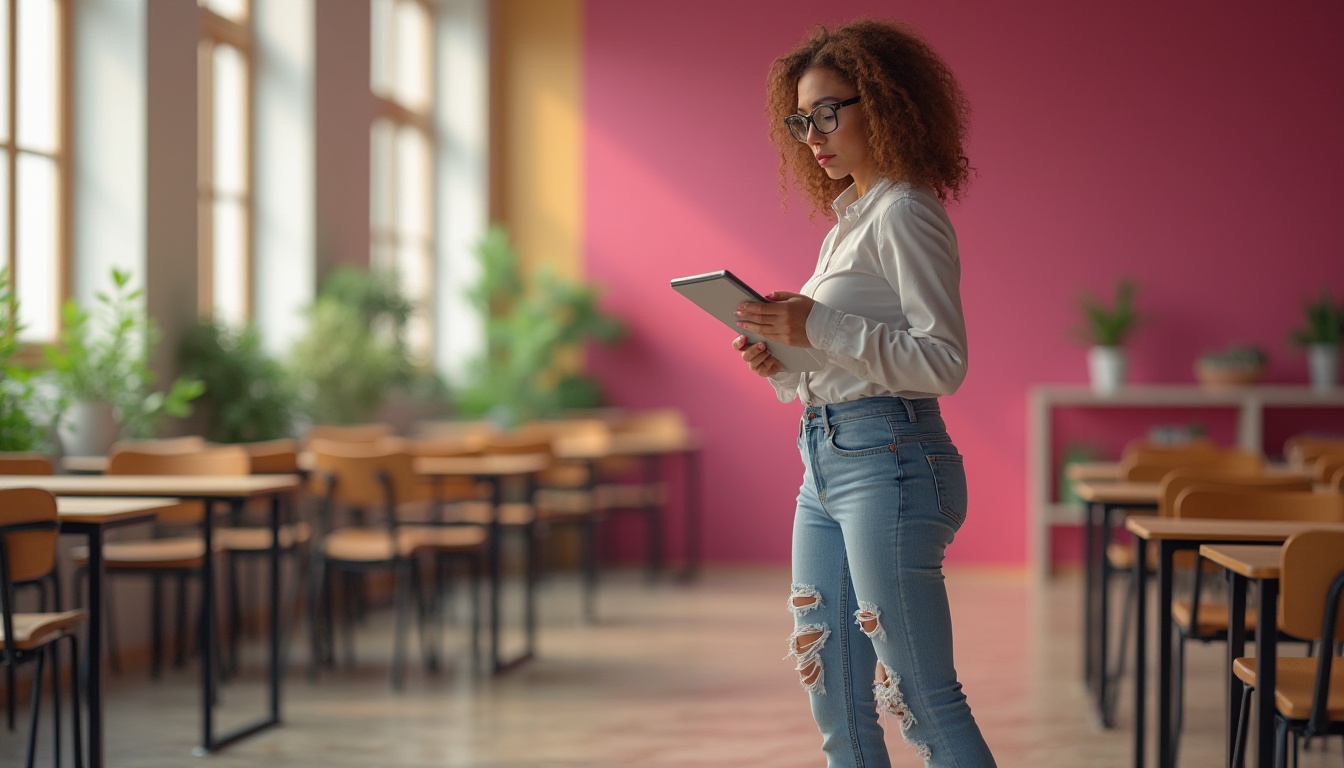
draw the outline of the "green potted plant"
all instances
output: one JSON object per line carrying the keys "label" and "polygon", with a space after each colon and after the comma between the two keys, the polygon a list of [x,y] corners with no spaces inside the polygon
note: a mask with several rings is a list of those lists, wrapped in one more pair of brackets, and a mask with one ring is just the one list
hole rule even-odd
{"label": "green potted plant", "polygon": [[529,419],[552,416],[565,409],[598,407],[604,403],[599,383],[574,368],[574,350],[590,340],[613,345],[624,335],[624,324],[598,309],[598,289],[591,284],[565,279],[544,267],[525,278],[518,269],[518,256],[503,228],[496,226],[487,232],[475,250],[482,268],[481,278],[469,297],[486,322],[486,349],[481,359],[471,366],[469,378],[458,395],[458,408],[464,415],[488,417],[508,427]]}
{"label": "green potted plant", "polygon": [[298,382],[302,407],[311,423],[346,424],[370,420],[396,389],[410,387],[421,376],[405,340],[405,328],[415,307],[402,293],[395,274],[389,271],[365,271],[346,266],[332,274],[307,312],[308,329],[295,344],[288,361],[290,372]]}
{"label": "green potted plant", "polygon": [[118,437],[149,438],[163,416],[186,417],[191,413],[190,402],[203,393],[203,383],[188,377],[178,377],[166,393],[153,390],[154,376],[149,366],[149,353],[160,337],[159,329],[139,305],[143,290],[131,288],[129,272],[112,269],[112,292],[99,292],[93,311],[84,311],[72,300],[62,307],[63,326],[58,343],[43,349],[61,398],[59,425],[65,453],[76,455],[103,455]]}
{"label": "green potted plant", "polygon": [[1330,391],[1338,385],[1341,339],[1344,335],[1344,302],[1336,304],[1328,288],[1322,288],[1319,298],[1307,301],[1303,306],[1307,324],[1291,333],[1291,341],[1307,349],[1311,387],[1318,391]]}
{"label": "green potted plant", "polygon": [[1112,395],[1122,387],[1126,376],[1127,360],[1123,345],[1135,329],[1139,318],[1134,299],[1137,289],[1135,281],[1124,279],[1117,284],[1114,302],[1109,305],[1091,294],[1083,293],[1080,302],[1086,323],[1075,332],[1083,342],[1090,344],[1088,359],[1091,387],[1098,395]]}
{"label": "green potted plant", "polygon": [[250,442],[282,438],[292,435],[297,414],[298,396],[295,383],[280,363],[265,352],[256,329],[250,326],[234,329],[216,319],[201,319],[184,337],[179,347],[179,359],[184,374],[199,378],[206,387],[200,402],[206,416],[206,437],[212,441],[226,443]]}
{"label": "green potted plant", "polygon": [[1214,388],[1251,385],[1259,382],[1267,365],[1267,357],[1263,350],[1256,346],[1245,344],[1231,344],[1220,351],[1207,351],[1198,358],[1196,365],[1196,377],[1203,386]]}
{"label": "green potted plant", "polygon": [[18,319],[18,304],[9,282],[7,269],[0,268],[0,451],[34,451],[51,452],[51,431],[49,414],[52,405],[37,384],[33,371],[17,362],[21,346],[19,339],[22,327]]}

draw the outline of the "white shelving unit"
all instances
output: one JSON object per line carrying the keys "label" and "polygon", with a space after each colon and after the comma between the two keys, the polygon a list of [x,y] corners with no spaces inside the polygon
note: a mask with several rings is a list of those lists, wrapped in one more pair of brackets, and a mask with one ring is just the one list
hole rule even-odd
{"label": "white shelving unit", "polygon": [[1066,407],[1107,408],[1212,408],[1237,410],[1237,442],[1239,447],[1259,451],[1263,442],[1263,417],[1265,408],[1344,408],[1344,388],[1321,393],[1304,386],[1256,386],[1215,389],[1194,385],[1150,385],[1126,387],[1113,395],[1101,396],[1082,385],[1042,385],[1031,388],[1028,395],[1027,463],[1028,557],[1033,571],[1041,578],[1049,576],[1051,564],[1050,528],[1060,524],[1080,524],[1082,520],[1078,510],[1069,505],[1052,502],[1053,458],[1051,454],[1051,428],[1054,408]]}

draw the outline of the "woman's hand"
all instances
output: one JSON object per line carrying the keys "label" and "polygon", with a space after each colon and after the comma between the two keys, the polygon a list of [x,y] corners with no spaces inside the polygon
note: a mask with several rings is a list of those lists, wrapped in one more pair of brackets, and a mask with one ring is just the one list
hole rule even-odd
{"label": "woman's hand", "polygon": [[812,348],[806,332],[806,323],[814,303],[813,299],[800,294],[782,291],[777,291],[767,296],[768,302],[750,302],[739,305],[736,314],[738,328],[790,346],[805,348]]}
{"label": "woman's hand", "polygon": [[752,371],[763,377],[768,377],[782,371],[782,365],[774,356],[770,354],[764,342],[748,345],[745,336],[739,336],[734,339],[733,344],[734,349],[741,350],[742,359],[749,365]]}

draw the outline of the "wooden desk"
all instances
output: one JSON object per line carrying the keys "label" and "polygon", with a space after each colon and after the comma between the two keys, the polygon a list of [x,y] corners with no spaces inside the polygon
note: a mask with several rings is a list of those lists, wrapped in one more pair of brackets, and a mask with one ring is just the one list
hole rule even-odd
{"label": "wooden desk", "polygon": [[1220,545],[1204,544],[1199,548],[1200,555],[1223,567],[1229,581],[1229,618],[1225,672],[1227,689],[1227,764],[1231,765],[1236,746],[1236,732],[1243,692],[1243,687],[1232,671],[1233,660],[1244,655],[1245,635],[1246,589],[1249,580],[1256,581],[1261,606],[1257,620],[1256,658],[1260,659],[1257,665],[1256,689],[1262,693],[1257,711],[1256,731],[1260,740],[1266,738],[1266,727],[1273,728],[1275,709],[1273,691],[1275,683],[1277,650],[1277,590],[1281,564],[1282,545]]}
{"label": "wooden desk", "polygon": [[604,458],[627,457],[642,459],[644,466],[644,482],[648,484],[665,475],[664,458],[671,456],[681,456],[683,490],[683,520],[685,543],[685,563],[682,579],[688,581],[697,576],[701,554],[701,504],[700,463],[701,447],[698,437],[693,432],[675,440],[654,436],[615,433],[604,441],[597,442],[585,440],[568,443],[563,440],[557,442],[555,448],[556,458],[587,463],[591,475],[597,462]]}
{"label": "wooden desk", "polygon": [[526,552],[525,587],[525,649],[514,657],[506,659],[501,656],[501,641],[500,610],[502,586],[501,561],[501,544],[503,528],[499,519],[499,511],[503,501],[502,480],[511,477],[526,477],[528,484],[527,497],[530,504],[535,487],[535,476],[551,464],[551,456],[544,454],[500,454],[477,457],[423,457],[415,459],[414,468],[416,473],[434,479],[436,499],[441,479],[451,477],[464,477],[488,484],[491,490],[491,521],[489,526],[490,634],[491,668],[496,673],[506,671],[532,658],[535,654],[536,627],[535,572],[535,517],[525,526]]}
{"label": "wooden desk", "polygon": [[[281,497],[300,489],[300,478],[296,475],[191,476],[159,475],[42,475],[38,476],[0,476],[0,488],[30,487],[45,488],[58,496],[149,497],[200,500],[210,509],[214,502],[226,502],[235,507],[255,498],[271,500],[270,609],[269,714],[260,720],[222,735],[216,735],[214,730],[216,634],[214,557],[205,557],[202,576],[203,616],[199,645],[202,656],[202,742],[196,751],[202,755],[280,723],[280,582],[279,509]],[[213,514],[205,514],[201,527],[205,551],[213,552]],[[92,584],[93,557],[91,546],[90,568]]]}
{"label": "wooden desk", "polygon": [[87,566],[89,630],[86,651],[87,679],[85,683],[89,718],[88,735],[89,767],[100,768],[104,763],[102,684],[103,594],[103,552],[105,531],[110,528],[153,521],[157,511],[174,505],[178,500],[163,498],[119,498],[57,497],[58,522],[62,533],[84,535],[90,555]]}
{"label": "wooden desk", "polygon": [[[1172,768],[1172,644],[1167,641],[1172,632],[1172,566],[1175,552],[1184,549],[1197,549],[1204,544],[1280,543],[1298,532],[1318,529],[1344,531],[1344,524],[1330,524],[1260,520],[1250,521],[1168,518],[1153,516],[1131,516],[1126,521],[1126,528],[1141,540],[1156,542],[1158,550],[1158,635],[1159,639],[1157,764],[1162,768]],[[1146,765],[1146,730],[1147,604],[1146,590],[1138,588],[1135,630],[1135,665],[1134,766]],[[1259,767],[1268,768],[1273,765],[1274,744],[1272,715],[1274,707],[1265,707],[1258,724]],[[1257,644],[1271,652],[1274,635],[1267,630],[1277,631],[1274,611],[1263,611],[1257,626]],[[1147,546],[1137,546],[1133,577],[1140,584],[1147,569]],[[1260,596],[1273,606],[1277,587]],[[1271,665],[1265,684],[1273,685]]]}

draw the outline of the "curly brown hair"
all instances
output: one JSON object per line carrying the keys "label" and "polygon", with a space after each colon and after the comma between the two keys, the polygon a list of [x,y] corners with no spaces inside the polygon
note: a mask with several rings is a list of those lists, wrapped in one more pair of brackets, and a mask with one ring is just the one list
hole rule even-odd
{"label": "curly brown hair", "polygon": [[792,137],[781,118],[796,111],[798,82],[807,70],[818,67],[832,70],[857,88],[866,119],[870,155],[879,175],[930,187],[943,201],[960,199],[968,184],[971,168],[962,148],[968,131],[969,105],[950,68],[910,27],[894,21],[858,20],[831,30],[819,25],[799,47],[774,61],[768,76],[766,109],[769,121],[769,135],[779,151],[780,189],[786,199],[790,180],[806,195],[815,210],[833,218],[831,203],[849,184],[848,179],[831,180],[817,163],[808,146]]}

